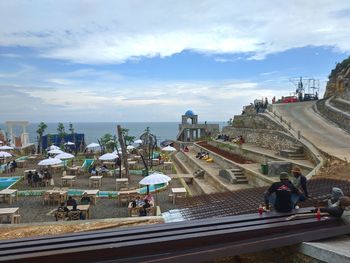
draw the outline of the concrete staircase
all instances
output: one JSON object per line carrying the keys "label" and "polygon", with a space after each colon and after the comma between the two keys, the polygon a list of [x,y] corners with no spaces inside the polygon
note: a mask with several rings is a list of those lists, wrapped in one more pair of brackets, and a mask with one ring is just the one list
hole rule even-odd
{"label": "concrete staircase", "polygon": [[248,181],[245,175],[244,174],[243,170],[239,168],[234,168],[229,170],[232,172],[236,179],[236,183],[239,184],[248,184]]}
{"label": "concrete staircase", "polygon": [[279,153],[280,156],[285,158],[297,160],[301,160],[305,159],[305,155],[304,151],[303,146],[297,145],[295,145],[291,147],[290,148],[285,150],[281,150]]}

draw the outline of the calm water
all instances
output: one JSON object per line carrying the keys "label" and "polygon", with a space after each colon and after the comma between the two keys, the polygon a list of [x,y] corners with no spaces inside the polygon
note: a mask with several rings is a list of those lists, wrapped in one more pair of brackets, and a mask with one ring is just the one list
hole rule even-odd
{"label": "calm water", "polygon": [[[151,133],[157,136],[157,140],[160,142],[167,139],[175,139],[178,132],[178,127],[179,123],[175,122],[136,122],[114,123],[111,122],[105,123],[98,122],[100,123],[73,123],[73,127],[76,133],[85,133],[85,139],[87,144],[93,142],[97,142],[97,139],[102,137],[106,133],[116,134],[116,128],[118,124],[125,128],[129,129],[129,135],[134,136],[137,138],[143,133],[146,127],[150,127]],[[27,128],[28,134],[29,132],[30,142],[37,142],[37,136],[36,131],[39,123],[30,123]],[[53,134],[57,133],[57,123],[46,123],[48,127],[45,132],[45,135],[49,133]],[[14,128],[14,132],[18,137],[21,132],[21,128],[19,127]],[[227,124],[224,122],[207,122],[210,123],[217,123],[220,125],[220,129]],[[0,129],[7,131],[4,123],[0,123]],[[69,133],[68,129],[70,124],[64,123],[67,133]]]}

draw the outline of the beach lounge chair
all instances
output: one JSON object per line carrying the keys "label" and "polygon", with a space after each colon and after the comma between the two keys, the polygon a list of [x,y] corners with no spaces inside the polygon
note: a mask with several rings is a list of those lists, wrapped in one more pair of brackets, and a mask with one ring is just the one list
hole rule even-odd
{"label": "beach lounge chair", "polygon": [[94,163],[94,159],[85,159],[82,165],[79,169],[79,171],[85,172],[88,171],[89,167],[93,165]]}

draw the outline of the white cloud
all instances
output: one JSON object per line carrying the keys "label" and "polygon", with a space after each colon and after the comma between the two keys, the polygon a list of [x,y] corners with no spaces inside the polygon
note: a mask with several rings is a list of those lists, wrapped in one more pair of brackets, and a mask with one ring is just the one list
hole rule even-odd
{"label": "white cloud", "polygon": [[[242,82],[231,80],[216,82],[175,82],[165,81],[148,83],[141,87],[136,84],[137,88],[125,89],[118,86],[107,86],[99,89],[91,87],[77,86],[68,88],[62,87],[10,86],[0,86],[1,95],[0,104],[7,109],[0,117],[0,121],[5,121],[4,117],[9,118],[16,116],[33,121],[88,121],[92,119],[99,121],[114,121],[116,117],[120,121],[179,121],[180,116],[188,109],[192,109],[201,116],[201,119],[212,120],[222,120],[229,119],[233,113],[239,113],[243,105],[248,104],[256,98],[257,94],[268,97],[285,95],[282,91],[278,91],[254,82]],[[20,104],[17,108],[12,106]]]}
{"label": "white cloud", "polygon": [[[331,46],[342,52],[350,52],[350,36],[349,32],[350,20],[348,13],[350,2],[345,0],[332,1],[328,0],[314,1],[230,1],[154,1],[67,1],[52,1],[44,4],[40,1],[0,1],[0,23],[5,26],[0,28],[0,46],[22,46],[36,48],[42,56],[82,63],[121,63],[130,59],[137,59],[141,57],[170,56],[185,50],[207,53],[249,53],[251,59],[263,59],[266,55],[294,48],[308,46]],[[215,59],[220,62],[227,62],[219,58]]]}

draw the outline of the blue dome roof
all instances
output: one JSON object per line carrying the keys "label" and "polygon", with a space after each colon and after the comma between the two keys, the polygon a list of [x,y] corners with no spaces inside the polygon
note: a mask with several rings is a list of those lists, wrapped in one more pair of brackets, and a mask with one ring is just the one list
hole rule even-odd
{"label": "blue dome roof", "polygon": [[192,110],[188,110],[185,112],[185,116],[194,116],[195,115],[193,111]]}

